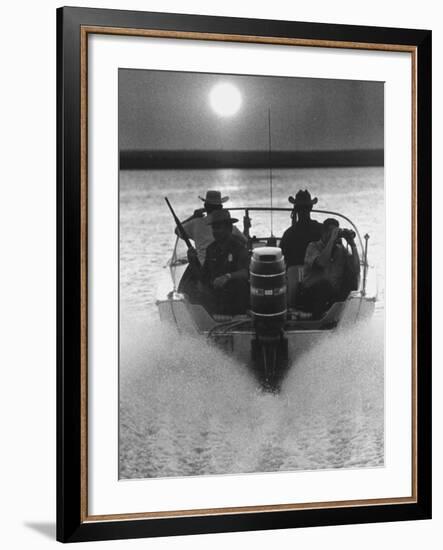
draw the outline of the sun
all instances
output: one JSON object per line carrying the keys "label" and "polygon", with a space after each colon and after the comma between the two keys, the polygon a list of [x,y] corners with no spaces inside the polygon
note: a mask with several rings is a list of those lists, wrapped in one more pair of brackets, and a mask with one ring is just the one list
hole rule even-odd
{"label": "sun", "polygon": [[222,82],[217,84],[211,89],[209,97],[210,104],[215,113],[223,117],[227,117],[232,116],[238,112],[242,104],[242,96],[238,88],[232,84],[226,82]]}

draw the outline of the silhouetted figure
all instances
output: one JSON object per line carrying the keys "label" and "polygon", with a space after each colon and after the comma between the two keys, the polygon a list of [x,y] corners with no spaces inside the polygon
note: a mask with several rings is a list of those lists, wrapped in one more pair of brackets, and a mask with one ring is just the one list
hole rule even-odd
{"label": "silhouetted figure", "polygon": [[[201,266],[204,264],[207,248],[214,240],[212,229],[207,223],[208,217],[212,212],[223,209],[223,204],[229,200],[228,196],[222,197],[221,192],[217,190],[208,190],[205,197],[198,197],[204,204],[203,208],[196,209],[191,217],[181,223],[189,238],[193,240],[195,244],[198,259]],[[179,284],[178,291],[187,294],[192,301],[195,293],[198,280],[196,276],[195,268],[194,270],[191,265],[184,272]],[[235,226],[233,230],[233,235],[242,242],[246,243],[247,239]],[[175,233],[181,237],[179,232],[176,228]]]}
{"label": "silhouetted figure", "polygon": [[318,202],[317,198],[312,199],[308,190],[299,190],[295,197],[290,196],[287,200],[294,205],[292,216],[293,221],[291,226],[283,234],[280,244],[285,259],[287,271],[288,299],[288,306],[293,308],[296,304],[296,298],[297,288],[303,277],[304,261],[307,248],[310,242],[319,240],[321,236],[322,226],[319,222],[311,219],[311,213],[313,206]]}
{"label": "silhouetted figure", "polygon": [[[232,235],[233,224],[239,220],[231,217],[228,210],[219,210],[213,212],[208,218],[206,223],[212,227],[214,242],[209,245],[206,252],[206,258],[200,273],[199,302],[211,313],[233,315],[246,312],[249,301],[249,288],[248,279],[249,255],[246,246]],[[188,256],[191,264],[195,261],[196,251],[189,251]]]}

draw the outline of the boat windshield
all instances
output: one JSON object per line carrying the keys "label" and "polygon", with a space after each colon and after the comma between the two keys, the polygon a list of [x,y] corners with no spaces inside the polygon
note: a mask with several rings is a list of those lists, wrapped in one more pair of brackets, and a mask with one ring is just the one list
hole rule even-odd
{"label": "boat windshield", "polygon": [[[235,217],[239,218],[239,212],[243,212],[243,219],[239,219],[238,227],[243,222],[241,229],[246,236],[255,236],[260,239],[265,239],[270,237],[270,217],[272,213],[272,224],[274,228],[274,235],[279,241],[285,229],[289,227],[291,221],[289,217],[293,210],[292,208],[266,207],[234,207],[229,208],[230,212],[237,212]],[[356,234],[356,238],[361,258],[363,253],[363,242],[357,227],[351,219],[340,213],[333,211],[312,209],[312,218],[320,222],[329,217],[336,217],[342,220],[340,224],[342,228],[352,228]],[[250,225],[249,232],[247,226]]]}
{"label": "boat windshield", "polygon": [[[290,216],[293,210],[292,208],[248,207],[233,207],[228,209],[235,218],[239,219],[237,226],[250,240],[251,247],[268,243],[271,237],[275,238],[274,244],[278,246],[283,232],[291,225],[291,220]],[[363,265],[364,251],[363,242],[360,234],[355,224],[349,218],[342,214],[334,211],[312,209],[311,213],[312,218],[320,222],[329,217],[335,217],[340,219],[340,226],[343,228],[353,229],[356,234],[356,240],[359,251],[360,260]],[[169,265],[174,283],[178,284],[187,262],[186,246],[183,240],[176,238],[172,256],[169,262]],[[273,230],[271,234],[270,226],[271,214],[272,216],[272,224]]]}

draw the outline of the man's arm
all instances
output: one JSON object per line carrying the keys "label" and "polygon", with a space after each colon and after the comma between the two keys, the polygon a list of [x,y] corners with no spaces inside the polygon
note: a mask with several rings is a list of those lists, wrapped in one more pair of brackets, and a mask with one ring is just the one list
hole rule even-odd
{"label": "man's arm", "polygon": [[229,273],[229,279],[246,280],[248,279],[248,270],[247,268],[243,268],[236,271]]}
{"label": "man's arm", "polygon": [[238,269],[234,271],[220,276],[213,280],[213,284],[215,288],[220,288],[224,286],[229,280],[243,280],[247,281],[249,276],[249,257],[248,252],[246,248],[242,246],[237,253],[237,265]]}
{"label": "man's arm", "polygon": [[305,255],[304,261],[305,273],[312,268],[314,264],[320,253],[318,249],[317,244],[316,242],[313,242],[309,243],[306,250]]}
{"label": "man's arm", "polygon": [[352,266],[355,273],[358,274],[360,270],[360,261],[358,251],[355,242],[353,242],[349,245],[351,246],[352,262]]}
{"label": "man's arm", "polygon": [[350,260],[348,264],[352,272],[353,278],[353,286],[354,291],[358,287],[358,283],[360,272],[360,260],[356,244],[354,238],[349,235],[346,239],[351,249],[351,256]]}
{"label": "man's arm", "polygon": [[334,228],[331,233],[330,237],[326,246],[320,254],[318,255],[313,264],[314,265],[323,269],[327,266],[331,258],[332,252],[338,237],[339,232],[339,228],[335,227]]}

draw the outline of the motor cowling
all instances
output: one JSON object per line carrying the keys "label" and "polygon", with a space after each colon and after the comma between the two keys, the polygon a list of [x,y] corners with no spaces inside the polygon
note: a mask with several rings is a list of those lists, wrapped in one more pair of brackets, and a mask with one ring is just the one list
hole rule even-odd
{"label": "motor cowling", "polygon": [[281,249],[277,247],[261,247],[253,250],[250,266],[250,295],[251,310],[256,326],[263,330],[274,330],[282,327],[286,318],[287,307],[286,302],[286,276],[285,265]]}
{"label": "motor cowling", "polygon": [[286,319],[287,306],[286,291],[286,271],[281,249],[277,247],[266,246],[254,249],[250,265],[250,296],[251,310],[256,337],[251,340],[251,356],[252,364],[265,390],[275,392],[279,390],[280,383],[288,366],[288,345],[284,327]]}

